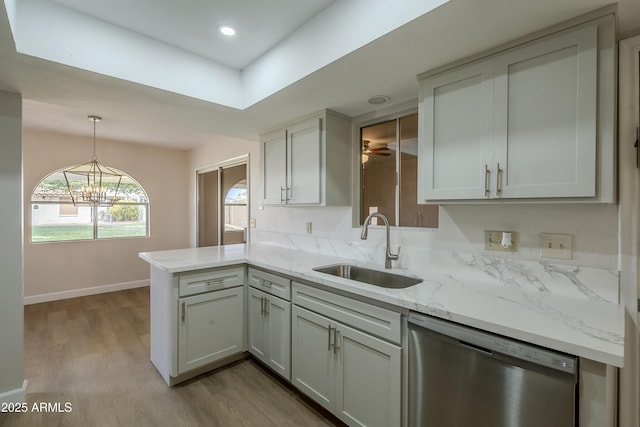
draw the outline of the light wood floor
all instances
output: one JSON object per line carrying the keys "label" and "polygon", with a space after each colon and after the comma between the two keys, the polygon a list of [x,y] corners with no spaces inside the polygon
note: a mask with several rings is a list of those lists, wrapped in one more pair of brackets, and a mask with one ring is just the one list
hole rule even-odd
{"label": "light wood floor", "polygon": [[[310,404],[295,391],[249,359],[171,388],[166,385],[149,360],[149,287],[25,306],[25,371],[29,381],[27,397],[29,413],[0,414],[0,427],[24,426],[155,426],[331,426],[340,425],[339,421]],[[42,402],[60,406],[63,411],[67,402],[72,406],[69,413],[32,412],[33,405]]]}

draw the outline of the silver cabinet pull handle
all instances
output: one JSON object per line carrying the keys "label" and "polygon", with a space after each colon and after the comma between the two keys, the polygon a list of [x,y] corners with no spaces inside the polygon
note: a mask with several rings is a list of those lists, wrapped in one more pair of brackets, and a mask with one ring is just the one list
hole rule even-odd
{"label": "silver cabinet pull handle", "polygon": [[266,299],[265,297],[261,297],[261,315],[263,315],[263,317],[266,313],[265,302],[266,304]]}
{"label": "silver cabinet pull handle", "polygon": [[236,275],[227,275],[225,276],[219,277],[207,280],[206,279],[206,284],[209,286],[213,285],[217,285],[224,284],[225,280],[233,279],[237,277]]}
{"label": "silver cabinet pull handle", "polygon": [[186,304],[183,300],[181,307],[182,308],[181,319],[183,323],[185,321],[186,311]]}
{"label": "silver cabinet pull handle", "polygon": [[268,287],[266,288],[271,288],[272,286],[272,282],[269,281],[264,279],[258,279],[261,286]]}
{"label": "silver cabinet pull handle", "polygon": [[334,329],[330,326],[329,325],[328,332],[328,351],[331,351],[332,347],[331,339],[332,333],[332,329]]}
{"label": "silver cabinet pull handle", "polygon": [[265,297],[265,314],[268,316],[270,312],[270,301],[268,297]]}
{"label": "silver cabinet pull handle", "polygon": [[286,200],[286,195],[282,194],[285,192],[286,188],[281,186],[281,203],[284,204]]}
{"label": "silver cabinet pull handle", "polygon": [[484,171],[484,191],[485,197],[490,195],[489,194],[490,190],[489,189],[490,171],[487,164],[485,164]]}
{"label": "silver cabinet pull handle", "polygon": [[334,339],[334,350],[333,348],[334,355],[338,353],[337,352],[340,348],[340,346],[338,344],[338,336],[339,332],[336,327],[335,329],[334,327],[334,333],[333,331]]}
{"label": "silver cabinet pull handle", "polygon": [[502,193],[502,187],[501,183],[502,173],[503,172],[501,168],[499,163],[497,163],[497,170],[496,177],[497,175],[496,182],[496,194],[499,195]]}

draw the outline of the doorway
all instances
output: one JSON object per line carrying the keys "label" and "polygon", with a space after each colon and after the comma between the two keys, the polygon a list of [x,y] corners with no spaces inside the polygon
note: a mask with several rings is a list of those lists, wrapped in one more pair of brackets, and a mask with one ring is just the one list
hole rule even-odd
{"label": "doorway", "polygon": [[249,196],[248,175],[248,155],[239,158],[231,159],[208,168],[197,171],[197,247],[247,243],[247,230],[249,214],[248,205]]}

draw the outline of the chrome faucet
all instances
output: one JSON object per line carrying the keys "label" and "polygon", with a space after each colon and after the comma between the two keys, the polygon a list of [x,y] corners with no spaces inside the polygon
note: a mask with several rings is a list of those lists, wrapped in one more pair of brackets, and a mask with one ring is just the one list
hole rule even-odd
{"label": "chrome faucet", "polygon": [[361,235],[361,240],[366,240],[368,235],[368,226],[370,221],[373,217],[377,217],[382,219],[385,225],[386,229],[386,243],[385,266],[386,269],[392,269],[392,260],[399,260],[399,253],[400,247],[397,254],[392,254],[390,248],[390,227],[389,222],[385,215],[381,213],[377,212],[373,212],[364,221],[362,230]]}

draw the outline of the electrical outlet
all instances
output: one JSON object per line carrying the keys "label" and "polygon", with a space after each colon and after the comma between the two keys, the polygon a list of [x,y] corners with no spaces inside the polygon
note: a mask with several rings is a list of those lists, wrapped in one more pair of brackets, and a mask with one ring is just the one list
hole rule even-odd
{"label": "electrical outlet", "polygon": [[540,256],[546,258],[563,259],[572,260],[573,236],[568,234],[563,234],[541,233],[540,236]]}
{"label": "electrical outlet", "polygon": [[256,219],[254,218],[250,218],[249,223],[249,227],[252,228],[256,228]]}
{"label": "electrical outlet", "polygon": [[[491,251],[510,252],[516,252],[516,233],[511,231],[507,231],[485,230],[485,250]],[[510,236],[510,240],[511,246],[505,247],[502,244],[504,232]]]}

